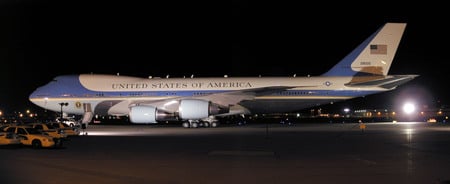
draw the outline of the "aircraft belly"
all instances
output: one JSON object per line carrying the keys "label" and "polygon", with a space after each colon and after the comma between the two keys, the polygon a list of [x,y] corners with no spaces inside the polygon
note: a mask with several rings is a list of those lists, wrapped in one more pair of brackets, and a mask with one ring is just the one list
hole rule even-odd
{"label": "aircraft belly", "polygon": [[250,112],[255,113],[276,113],[291,112],[301,110],[307,108],[313,107],[322,104],[324,104],[332,102],[336,102],[336,100],[324,99],[298,99],[294,100],[290,99],[292,100],[264,100],[244,101],[239,104],[248,109],[249,109]]}

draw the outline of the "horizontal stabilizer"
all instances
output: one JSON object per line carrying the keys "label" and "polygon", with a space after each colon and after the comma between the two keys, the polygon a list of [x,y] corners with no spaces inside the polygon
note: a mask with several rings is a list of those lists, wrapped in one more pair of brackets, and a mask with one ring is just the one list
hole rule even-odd
{"label": "horizontal stabilizer", "polygon": [[358,80],[358,82],[350,82],[346,84],[345,85],[349,87],[355,87],[372,86],[376,86],[388,89],[390,89],[394,88],[411,80],[419,76],[417,75],[389,75],[391,76],[386,76],[382,78],[378,78],[373,80]]}

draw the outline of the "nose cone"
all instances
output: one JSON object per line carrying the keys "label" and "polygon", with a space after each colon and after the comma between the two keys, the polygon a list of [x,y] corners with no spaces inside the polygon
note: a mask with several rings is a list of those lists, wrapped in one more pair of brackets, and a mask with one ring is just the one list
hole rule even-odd
{"label": "nose cone", "polygon": [[36,90],[32,92],[29,96],[29,99],[32,103],[33,101],[33,99],[37,97],[37,93]]}
{"label": "nose cone", "polygon": [[45,107],[48,99],[49,98],[41,93],[39,89],[37,89],[31,93],[29,97],[29,101],[36,105],[40,107]]}

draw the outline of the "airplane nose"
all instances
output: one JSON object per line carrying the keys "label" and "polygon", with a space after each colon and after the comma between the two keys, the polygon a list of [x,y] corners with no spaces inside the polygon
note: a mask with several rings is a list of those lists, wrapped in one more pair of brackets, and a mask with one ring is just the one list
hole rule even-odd
{"label": "airplane nose", "polygon": [[35,101],[36,97],[37,99],[37,94],[36,90],[34,91],[29,95],[29,99],[31,102]]}
{"label": "airplane nose", "polygon": [[38,90],[36,90],[32,92],[29,96],[29,101],[36,105],[41,107],[45,107],[46,104],[48,99],[45,97],[38,94],[40,94]]}

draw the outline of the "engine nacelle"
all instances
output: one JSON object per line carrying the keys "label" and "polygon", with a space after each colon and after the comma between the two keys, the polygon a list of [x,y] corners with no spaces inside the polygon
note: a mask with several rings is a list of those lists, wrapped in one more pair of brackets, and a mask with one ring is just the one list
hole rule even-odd
{"label": "engine nacelle", "polygon": [[219,114],[226,113],[230,112],[228,107],[224,107],[217,104],[214,104],[208,101],[191,99],[192,100],[188,99],[189,100],[181,100],[179,108],[179,116],[180,118],[185,120],[190,119],[201,119],[209,117],[210,115],[214,115]]}
{"label": "engine nacelle", "polygon": [[130,108],[129,116],[130,122],[135,123],[157,123],[156,118],[156,108],[151,106],[135,106]]}
{"label": "engine nacelle", "polygon": [[157,123],[157,121],[165,121],[178,120],[174,113],[171,113],[160,110],[152,106],[133,106],[135,107],[131,107],[129,115],[130,122],[135,123]]}

